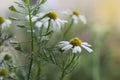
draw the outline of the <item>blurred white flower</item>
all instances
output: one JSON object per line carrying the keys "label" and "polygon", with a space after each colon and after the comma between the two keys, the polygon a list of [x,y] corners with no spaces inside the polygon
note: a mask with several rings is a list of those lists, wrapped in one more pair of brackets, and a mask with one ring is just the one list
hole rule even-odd
{"label": "blurred white flower", "polygon": [[0,16],[0,24],[2,32],[7,28],[9,27],[12,22],[10,20],[3,18],[5,17]]}
{"label": "blurred white flower", "polygon": [[79,38],[76,37],[74,38],[69,41],[61,41],[58,46],[62,49],[60,50],[63,50],[65,52],[69,50],[72,50],[72,53],[81,53],[82,49],[83,48],[89,52],[90,54],[93,50],[90,48],[88,47],[92,46],[86,42],[82,42]]}
{"label": "blurred white flower", "polygon": [[[39,28],[42,26],[45,26],[43,27],[48,28],[49,25],[51,29],[53,29],[57,28],[61,29],[61,25],[65,23],[67,23],[67,21],[66,20],[62,20],[58,18],[58,16],[55,11],[52,11],[48,13],[40,13],[33,17],[32,16],[32,21],[35,22],[35,26]],[[29,16],[27,19],[29,20]]]}
{"label": "blurred white flower", "polygon": [[74,24],[77,24],[79,21],[80,19],[85,25],[87,22],[86,18],[83,14],[82,16],[78,10],[72,10],[74,11],[68,10],[64,11],[61,13],[68,15],[70,15],[72,17]]}
{"label": "blurred white flower", "polygon": [[40,41],[48,41],[49,39],[49,37],[47,36],[43,36],[38,38],[42,40]]}

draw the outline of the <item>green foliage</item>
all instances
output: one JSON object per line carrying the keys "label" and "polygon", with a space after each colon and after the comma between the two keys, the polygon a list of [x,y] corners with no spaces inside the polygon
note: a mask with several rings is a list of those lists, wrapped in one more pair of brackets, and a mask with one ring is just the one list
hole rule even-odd
{"label": "green foliage", "polygon": [[38,3],[43,4],[48,0],[40,0],[41,1]]}
{"label": "green foliage", "polygon": [[9,9],[10,10],[14,12],[16,12],[20,13],[14,6],[10,6]]}
{"label": "green foliage", "polygon": [[[57,80],[64,80],[64,78],[74,70],[78,64],[77,61],[79,60],[81,49],[81,45],[72,45],[68,40],[68,44],[70,45],[62,44],[63,46],[60,47],[58,43],[59,39],[57,42],[57,44],[54,44],[49,41],[55,36],[53,35],[57,34],[57,29],[59,29],[60,35],[58,35],[57,39],[55,38],[56,40],[60,38],[63,40],[64,40],[72,27],[74,23],[74,19],[70,18],[71,22],[66,21],[67,20],[62,20],[58,18],[58,14],[54,11],[51,11],[47,13],[44,12],[44,15],[42,16],[38,13],[41,13],[41,11],[39,10],[42,4],[46,3],[47,0],[39,0],[35,1],[35,5],[34,3],[32,4],[31,0],[22,0],[22,3],[18,2],[15,2],[15,4],[17,4],[18,9],[13,6],[9,7],[9,10],[13,12],[17,15],[16,18],[13,14],[13,17],[9,17],[9,19],[16,21],[17,21],[17,27],[21,28],[21,30],[24,30],[27,35],[25,41],[20,41],[22,40],[16,41],[18,39],[12,38],[14,37],[9,37],[9,35],[5,32],[0,35],[2,39],[1,38],[1,43],[6,42],[6,44],[10,45],[10,47],[15,48],[11,51],[14,52],[18,55],[19,53],[24,55],[24,57],[22,59],[20,56],[20,60],[14,59],[16,60],[12,60],[15,58],[11,58],[7,55],[5,55],[5,56],[1,63],[2,67],[9,70],[11,74],[12,73],[15,75],[8,74],[8,77],[4,77],[4,79],[9,80],[9,79],[18,80],[43,80],[44,78],[51,77],[46,73],[50,70],[44,70],[44,67],[51,65],[57,69],[55,70],[58,70],[53,72],[57,72],[56,77]],[[10,62],[9,59],[12,61],[16,62],[14,63]],[[68,48],[66,47],[71,46],[73,47]],[[80,39],[78,38],[77,40],[79,41]],[[76,48],[74,47],[80,47],[78,48],[74,49]],[[21,64],[18,63],[21,61]],[[50,78],[53,80],[55,79]],[[46,21],[43,20],[46,19]],[[75,50],[77,51],[72,51]]]}
{"label": "green foliage", "polygon": [[26,26],[22,25],[16,25],[20,28],[26,28]]}
{"label": "green foliage", "polygon": [[27,4],[29,0],[22,0],[23,2]]}
{"label": "green foliage", "polygon": [[11,58],[12,57],[8,54],[7,53],[4,57],[4,60],[8,60],[8,62]]}
{"label": "green foliage", "polygon": [[18,20],[14,17],[9,17],[10,20]]}

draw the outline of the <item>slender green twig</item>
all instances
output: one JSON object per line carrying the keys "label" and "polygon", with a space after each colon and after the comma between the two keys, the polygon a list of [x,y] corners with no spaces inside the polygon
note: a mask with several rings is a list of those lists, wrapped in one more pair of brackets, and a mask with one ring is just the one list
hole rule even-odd
{"label": "slender green twig", "polygon": [[55,64],[58,65],[54,52],[51,51],[52,55],[54,59]]}
{"label": "slender green twig", "polygon": [[68,62],[70,63],[66,65],[65,70],[70,67],[74,60],[76,56],[74,53],[73,56],[70,62]]}
{"label": "slender green twig", "polygon": [[0,66],[3,64],[4,60],[3,58],[1,62],[0,61]]}
{"label": "slender green twig", "polygon": [[40,39],[42,37],[43,31],[44,26],[42,25],[40,29]]}
{"label": "slender green twig", "polygon": [[76,56],[75,53],[72,57],[72,58],[69,63],[66,64],[68,65],[63,65],[62,72],[60,78],[60,80],[63,80],[67,73],[66,74],[66,70],[70,67],[71,67],[72,63],[73,63]]}
{"label": "slender green twig", "polygon": [[49,31],[50,29],[50,19],[48,22],[48,27],[46,31],[46,35]]}
{"label": "slender green twig", "polygon": [[56,61],[54,53],[51,51],[49,53],[50,58],[52,62],[52,63],[57,65],[57,61]]}
{"label": "slender green twig", "polygon": [[20,42],[14,41],[9,42],[12,44],[24,44],[32,41],[30,40],[26,41]]}
{"label": "slender green twig", "polygon": [[64,39],[71,28],[73,24],[73,18],[70,24],[67,28],[66,30],[65,28],[65,31],[63,35],[63,37]]}
{"label": "slender green twig", "polygon": [[67,70],[63,69],[62,74],[61,72],[60,80],[64,80],[63,79],[65,76],[65,71]]}
{"label": "slender green twig", "polygon": [[34,41],[33,28],[32,17],[31,13],[31,9],[30,6],[31,8],[30,0],[28,0],[28,7],[29,19],[29,23],[31,30],[31,57],[29,69],[28,73],[28,77],[27,80],[30,80],[31,71],[33,62],[33,57],[34,45]]}

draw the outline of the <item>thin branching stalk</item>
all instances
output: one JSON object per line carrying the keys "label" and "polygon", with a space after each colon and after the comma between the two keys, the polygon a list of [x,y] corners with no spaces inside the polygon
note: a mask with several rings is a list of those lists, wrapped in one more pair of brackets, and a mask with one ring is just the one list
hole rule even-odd
{"label": "thin branching stalk", "polygon": [[27,80],[30,80],[31,71],[33,62],[33,57],[34,45],[34,41],[33,28],[32,17],[31,13],[31,9],[30,6],[31,8],[30,0],[28,0],[28,7],[29,19],[29,23],[31,30],[31,55],[29,68],[28,72],[28,76]]}
{"label": "thin branching stalk", "polygon": [[63,69],[60,77],[60,80],[64,80],[63,79],[65,76],[65,71],[67,70]]}
{"label": "thin branching stalk", "polygon": [[73,19],[72,19],[70,24],[65,31],[63,35],[63,37],[64,39],[71,28],[73,24]]}
{"label": "thin branching stalk", "polygon": [[49,19],[48,29],[47,27],[46,34],[49,32],[50,28],[50,21]]}
{"label": "thin branching stalk", "polygon": [[0,67],[3,63],[4,61],[4,59],[0,62]]}
{"label": "thin branching stalk", "polygon": [[65,63],[67,64],[63,66],[62,71],[60,78],[60,80],[63,80],[67,73],[65,72],[69,69],[67,68],[70,68],[75,59],[76,55],[74,53],[72,57],[72,58],[69,63]]}

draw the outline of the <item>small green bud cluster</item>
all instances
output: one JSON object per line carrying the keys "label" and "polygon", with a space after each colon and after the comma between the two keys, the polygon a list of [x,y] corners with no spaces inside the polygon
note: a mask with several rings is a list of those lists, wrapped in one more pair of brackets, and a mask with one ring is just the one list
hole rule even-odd
{"label": "small green bud cluster", "polygon": [[8,54],[7,53],[4,57],[4,60],[8,61],[11,60],[12,57]]}
{"label": "small green bud cluster", "polygon": [[0,72],[0,76],[7,76],[8,74],[9,73],[7,69],[1,69]]}

